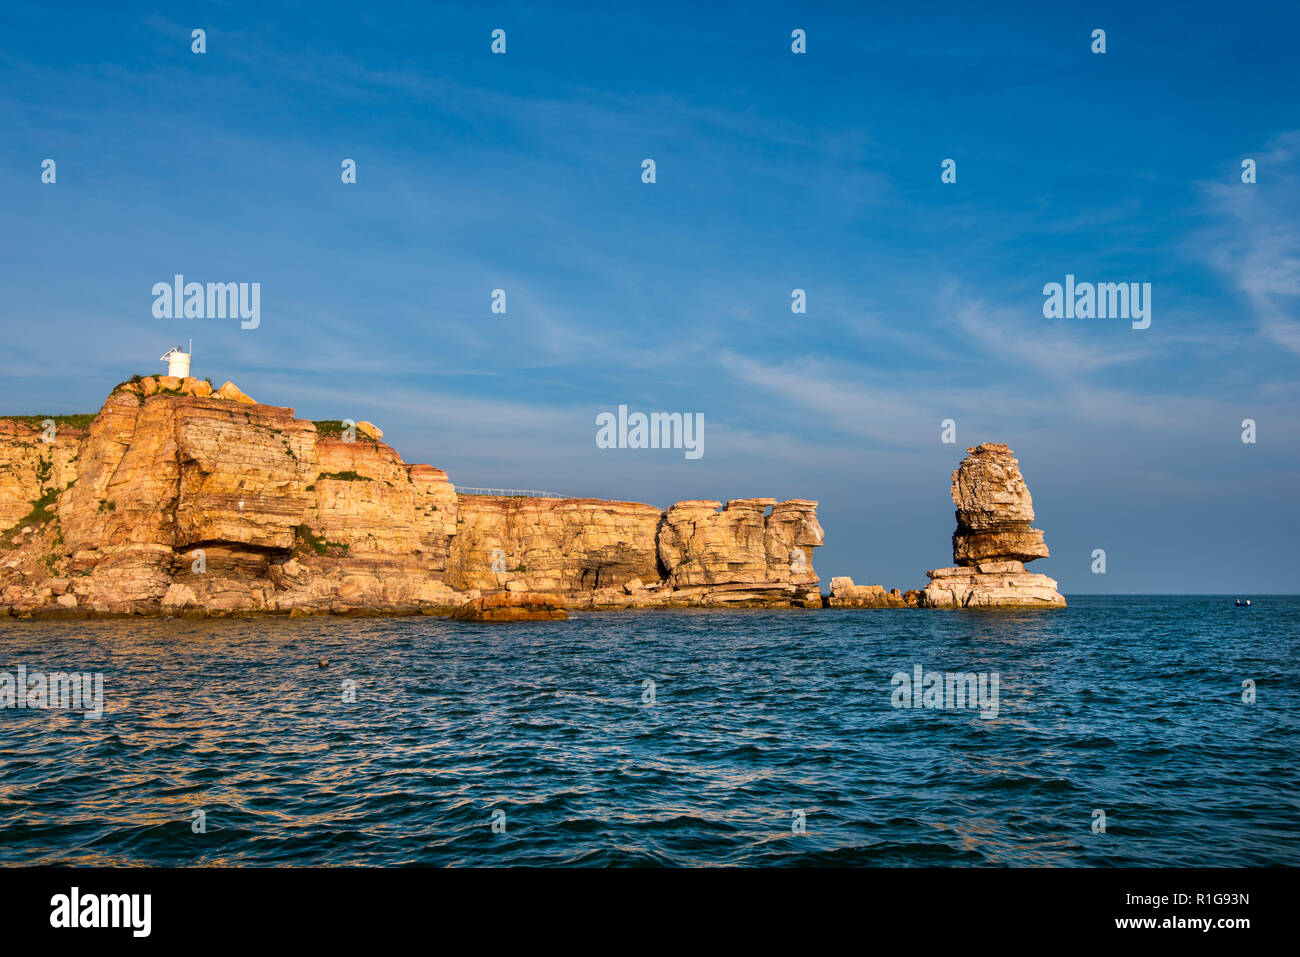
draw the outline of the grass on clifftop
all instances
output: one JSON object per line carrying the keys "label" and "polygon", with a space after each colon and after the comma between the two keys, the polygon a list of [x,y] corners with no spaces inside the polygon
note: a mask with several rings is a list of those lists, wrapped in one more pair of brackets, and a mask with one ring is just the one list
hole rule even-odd
{"label": "grass on clifftop", "polygon": [[110,394],[114,393],[129,385],[140,383],[144,377],[138,374],[132,376],[132,377],[119,383],[110,390]]}
{"label": "grass on clifftop", "polygon": [[10,415],[0,416],[1,419],[17,422],[30,426],[38,430],[43,429],[45,420],[53,420],[57,428],[65,426],[81,429],[87,429],[96,416],[95,412],[90,414],[52,415]]}
{"label": "grass on clifftop", "polygon": [[[328,438],[342,438],[344,433],[344,425],[342,420],[313,420],[312,424],[315,426],[318,436]],[[377,444],[376,440],[371,436],[359,430],[353,426],[356,441],[364,441],[373,444]]]}
{"label": "grass on clifftop", "polygon": [[[146,378],[160,379],[165,377],[160,373],[147,377],[137,374],[119,383],[111,390],[110,395],[129,385],[138,384]],[[189,395],[178,388],[160,388],[155,394],[179,397]],[[215,388],[210,377],[203,377],[200,381],[206,382],[210,388]],[[143,405],[146,397],[140,393],[136,393],[138,404]]]}

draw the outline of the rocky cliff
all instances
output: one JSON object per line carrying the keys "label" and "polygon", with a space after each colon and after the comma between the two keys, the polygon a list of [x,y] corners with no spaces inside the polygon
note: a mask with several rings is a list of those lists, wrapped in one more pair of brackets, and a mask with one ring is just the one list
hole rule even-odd
{"label": "rocky cliff", "polygon": [[502,591],[563,595],[570,608],[745,605],[780,606],[822,604],[811,552],[824,541],[814,501],[761,499],[682,502],[664,511],[648,505],[587,499],[518,498],[458,494],[445,472],[429,465],[405,464],[376,427],[296,419],[292,409],[257,403],[229,382],[215,391],[207,381],[154,376],[121,384],[92,421],[0,419],[0,573],[0,614],[98,614],[447,613],[481,594]]}
{"label": "rocky cliff", "polygon": [[31,512],[38,500],[68,486],[76,477],[76,460],[81,441],[86,435],[84,426],[67,421],[88,417],[28,418],[21,419],[0,419],[0,529],[9,529]]}
{"label": "rocky cliff", "polygon": [[952,540],[955,566],[928,571],[930,582],[921,594],[922,607],[992,608],[1001,607],[1065,607],[1065,600],[1057,590],[1057,582],[1044,575],[1026,572],[1024,563],[1049,554],[1041,530],[1030,527],[1034,519],[1033,503],[1017,462],[1006,444],[985,443],[972,448],[952,476],[951,494],[956,510],[957,527]]}

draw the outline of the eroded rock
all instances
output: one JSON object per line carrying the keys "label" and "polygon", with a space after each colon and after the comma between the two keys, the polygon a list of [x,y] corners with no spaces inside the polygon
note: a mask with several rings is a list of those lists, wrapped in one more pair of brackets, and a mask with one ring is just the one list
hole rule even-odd
{"label": "eroded rock", "polygon": [[834,577],[831,581],[831,594],[826,601],[827,607],[840,608],[914,608],[920,606],[921,592],[917,590],[902,591],[896,588],[888,591],[881,585],[855,585],[850,577]]}
{"label": "eroded rock", "polygon": [[967,449],[968,454],[953,474],[951,491],[956,510],[957,528],[952,538],[955,567],[927,571],[930,582],[922,593],[921,602],[927,607],[995,608],[1000,607],[1065,607],[1065,601],[1057,590],[1057,582],[1044,575],[1026,572],[1023,563],[1049,555],[1041,530],[1030,527],[1034,519],[1033,503],[1016,459],[1004,443],[986,443]]}

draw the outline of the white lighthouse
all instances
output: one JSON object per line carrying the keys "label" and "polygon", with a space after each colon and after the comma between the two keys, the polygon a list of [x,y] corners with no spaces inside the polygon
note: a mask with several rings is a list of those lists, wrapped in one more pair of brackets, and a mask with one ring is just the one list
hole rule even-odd
{"label": "white lighthouse", "polygon": [[160,361],[168,361],[168,370],[167,375],[181,378],[185,378],[189,376],[192,351],[192,339],[189,353],[182,350],[180,346],[175,347],[160,357]]}

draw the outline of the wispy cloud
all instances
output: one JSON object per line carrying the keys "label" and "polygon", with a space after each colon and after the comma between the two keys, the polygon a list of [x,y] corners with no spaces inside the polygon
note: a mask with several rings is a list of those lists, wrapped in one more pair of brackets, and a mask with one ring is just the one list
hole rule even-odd
{"label": "wispy cloud", "polygon": [[1300,129],[1279,135],[1266,151],[1256,156],[1258,183],[1202,183],[1202,188],[1212,213],[1219,221],[1206,237],[1207,260],[1235,284],[1252,308],[1262,333],[1279,345],[1300,356]]}

